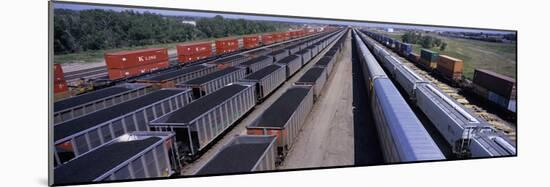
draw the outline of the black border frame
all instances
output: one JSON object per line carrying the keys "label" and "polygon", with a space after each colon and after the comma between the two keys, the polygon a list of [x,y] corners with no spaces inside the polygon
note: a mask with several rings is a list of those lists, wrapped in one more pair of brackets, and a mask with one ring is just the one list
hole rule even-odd
{"label": "black border frame", "polygon": [[[52,71],[48,70],[48,101],[48,142],[48,186],[55,186],[81,185],[96,184],[100,184],[117,183],[139,181],[162,180],[173,179],[192,178],[216,176],[227,176],[248,174],[271,173],[298,171],[319,170],[343,168],[383,166],[394,165],[424,163],[458,161],[475,160],[488,159],[517,158],[519,153],[518,149],[519,131],[517,124],[519,118],[517,117],[519,105],[516,104],[516,153],[515,155],[491,157],[484,157],[460,159],[430,160],[432,161],[417,161],[394,163],[355,165],[332,166],[292,169],[284,169],[272,171],[241,172],[226,174],[195,175],[189,176],[165,177],[157,177],[138,179],[132,179],[111,181],[91,182],[60,184],[55,184],[53,180],[53,165],[51,157],[51,147],[50,143],[53,137],[53,125],[52,121],[53,101],[52,86],[50,78],[54,76]],[[410,26],[441,27],[459,29],[492,30],[491,31],[511,32],[516,34],[516,72],[516,87],[518,87],[518,41],[519,37],[518,30],[498,29],[475,27],[466,27],[442,25],[421,24],[411,23],[362,20],[335,18],[317,17],[298,16],[271,14],[254,13],[223,11],[208,10],[196,9],[175,8],[161,7],[115,4],[84,2],[80,2],[56,0],[52,0],[48,2],[48,53],[48,67],[53,66],[53,44],[50,35],[53,37],[53,28],[54,10],[53,3],[59,3],[81,5],[106,6],[130,8],[155,9],[177,11],[186,11],[212,13],[231,14],[236,14],[254,16],[266,16],[287,18],[321,20],[354,22],[358,23],[391,24]],[[516,103],[519,97],[516,96]],[[516,95],[520,95],[517,90]]]}

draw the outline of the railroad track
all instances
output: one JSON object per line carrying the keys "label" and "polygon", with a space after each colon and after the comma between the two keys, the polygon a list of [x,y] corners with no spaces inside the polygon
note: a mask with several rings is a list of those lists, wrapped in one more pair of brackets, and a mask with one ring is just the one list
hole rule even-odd
{"label": "railroad track", "polygon": [[490,113],[479,106],[471,103],[467,98],[460,94],[458,89],[447,84],[435,78],[428,72],[420,68],[413,63],[394,52],[393,50],[389,49],[383,45],[382,46],[391,54],[396,57],[408,67],[421,76],[426,79],[432,82],[440,89],[461,104],[472,111],[481,118],[488,122],[490,124],[497,129],[503,132],[511,139],[515,141],[516,139],[516,130],[513,125],[507,122],[494,114]]}

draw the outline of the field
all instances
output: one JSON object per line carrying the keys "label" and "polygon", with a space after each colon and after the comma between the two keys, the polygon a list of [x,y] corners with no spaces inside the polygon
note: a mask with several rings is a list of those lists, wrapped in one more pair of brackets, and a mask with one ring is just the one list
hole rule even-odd
{"label": "field", "polygon": [[[433,34],[430,34],[441,39],[448,44],[445,51],[440,51],[439,48],[432,48],[431,50],[438,52],[441,54],[461,59],[464,61],[464,74],[466,78],[471,79],[473,78],[473,73],[475,68],[479,68],[488,69],[511,77],[516,79],[516,70],[517,66],[516,57],[516,43],[509,44],[501,43],[496,43],[480,41],[446,37]],[[383,33],[395,39],[401,40],[401,36],[404,32],[395,32],[391,33],[385,32]],[[413,47],[413,51],[418,54],[420,54],[421,46],[416,43]]]}

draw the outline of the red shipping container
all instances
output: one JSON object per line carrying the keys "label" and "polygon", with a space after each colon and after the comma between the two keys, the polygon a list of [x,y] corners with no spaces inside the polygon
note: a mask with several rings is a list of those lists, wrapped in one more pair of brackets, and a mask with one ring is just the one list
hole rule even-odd
{"label": "red shipping container", "polygon": [[68,91],[68,87],[65,81],[61,82],[54,83],[54,93],[57,93],[55,94]]}
{"label": "red shipping container", "polygon": [[276,33],[275,36],[275,42],[280,42],[284,40],[284,33]]}
{"label": "red shipping container", "polygon": [[238,44],[238,39],[224,39],[222,40],[216,40],[215,44],[216,46],[216,54],[219,55],[231,52],[237,51],[239,47]]}
{"label": "red shipping container", "polygon": [[259,36],[255,35],[257,36],[247,36],[243,37],[243,45],[245,49],[249,49],[254,48],[259,46]]}
{"label": "red shipping container", "polygon": [[204,43],[185,44],[178,44],[176,47],[178,56],[185,55],[191,55],[202,54],[200,55],[208,54],[212,54],[212,42],[202,42]]}
{"label": "red shipping container", "polygon": [[105,59],[108,69],[127,69],[153,63],[168,61],[169,57],[168,56],[168,52],[166,48],[148,48],[150,49],[145,49],[129,51],[125,51],[110,53],[105,53]]}
{"label": "red shipping container", "polygon": [[64,73],[60,64],[54,64],[54,82],[63,82],[65,81],[64,77]]}
{"label": "red shipping container", "polygon": [[263,44],[266,45],[267,45],[271,44],[275,42],[275,39],[273,34],[266,34],[262,35],[261,39]]}
{"label": "red shipping container", "polygon": [[289,40],[291,37],[290,31],[286,32],[284,32],[283,41]]}
{"label": "red shipping container", "polygon": [[166,61],[154,63],[147,64],[142,66],[134,67],[123,69],[108,69],[108,73],[109,77],[110,80],[114,80],[123,78],[127,78],[139,75],[144,73],[148,73],[155,70],[167,68],[169,65],[169,61],[166,60]]}
{"label": "red shipping container", "polygon": [[179,55],[178,57],[178,61],[181,63],[186,63],[199,60],[202,59],[207,58],[211,56],[211,53],[201,53],[203,54],[197,53],[199,54],[185,55]]}

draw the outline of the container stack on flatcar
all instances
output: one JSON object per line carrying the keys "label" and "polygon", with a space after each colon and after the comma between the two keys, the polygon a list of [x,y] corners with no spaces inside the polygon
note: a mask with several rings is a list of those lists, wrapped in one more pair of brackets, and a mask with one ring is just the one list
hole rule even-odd
{"label": "container stack on flatcar", "polygon": [[124,79],[127,78],[132,77],[157,70],[167,68],[169,67],[169,61],[168,52],[166,48],[148,48],[150,49],[145,49],[130,51],[125,51],[109,53],[105,53],[105,61],[107,65],[108,71],[108,75],[110,80]]}
{"label": "container stack on flatcar", "polygon": [[212,43],[213,42],[210,41],[206,42],[197,43],[189,44],[180,44],[176,45],[178,60],[181,63],[186,63],[195,61],[207,58],[213,55],[212,48]]}
{"label": "container stack on flatcar", "polygon": [[64,74],[62,68],[60,64],[54,64],[54,81],[53,79],[54,100],[57,100],[65,98],[70,96],[70,95],[67,83],[64,77]]}
{"label": "container stack on flatcar", "polygon": [[239,50],[239,43],[237,38],[232,38],[228,39],[219,39],[215,41],[216,54],[218,55],[222,55],[228,53],[234,52],[238,50]]}
{"label": "container stack on flatcar", "polygon": [[458,82],[458,81],[462,80],[462,75],[464,64],[464,62],[460,59],[455,58],[445,55],[440,55],[437,64],[436,68],[436,72],[437,72],[442,75],[445,79],[456,81]]}
{"label": "container stack on flatcar", "polygon": [[437,63],[439,56],[440,55],[436,52],[426,49],[421,49],[420,60],[419,64],[425,69],[430,71],[436,68],[437,67]]}
{"label": "container stack on flatcar", "polygon": [[493,72],[488,70],[480,69],[475,69],[473,81],[474,93],[482,97],[495,104],[501,108],[509,112],[516,113],[516,97],[517,99],[516,81],[512,78]]}
{"label": "container stack on flatcar", "polygon": [[243,47],[246,49],[250,49],[255,48],[260,46],[260,36],[258,35],[255,35],[251,36],[244,36],[243,39]]}
{"label": "container stack on flatcar", "polygon": [[[391,60],[381,60],[380,62],[403,89],[410,99],[426,116],[444,138],[452,150],[456,157],[482,157],[488,154],[492,154],[495,156],[508,156],[515,152],[515,143],[492,127],[485,121],[476,116],[469,110],[432,84],[431,82],[424,79],[412,71],[399,60],[389,53],[374,49],[379,49],[375,41],[369,38],[359,31],[358,35],[363,39],[364,43],[374,51],[374,55],[379,59],[393,59]],[[488,135],[492,133],[497,135],[501,138],[489,138],[484,140],[499,141],[490,143],[482,143],[484,141],[474,141],[476,137]],[[491,152],[496,149],[506,149],[506,152]],[[436,58],[434,53],[426,53],[431,56],[423,58]],[[473,145],[477,143],[481,143],[479,145]],[[483,151],[492,151],[490,152],[481,152]]]}

